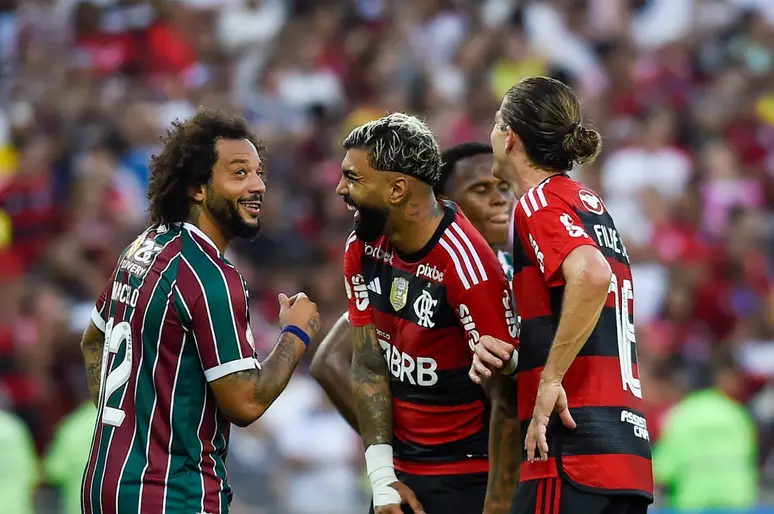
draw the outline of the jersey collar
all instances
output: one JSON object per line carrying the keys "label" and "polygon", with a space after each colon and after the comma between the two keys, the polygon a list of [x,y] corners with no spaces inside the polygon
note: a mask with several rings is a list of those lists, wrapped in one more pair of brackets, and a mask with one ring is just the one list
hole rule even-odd
{"label": "jersey collar", "polygon": [[202,239],[216,251],[218,256],[220,255],[220,251],[216,245],[209,236],[204,233],[201,229],[189,222],[184,222],[182,226],[190,232],[194,233]]}

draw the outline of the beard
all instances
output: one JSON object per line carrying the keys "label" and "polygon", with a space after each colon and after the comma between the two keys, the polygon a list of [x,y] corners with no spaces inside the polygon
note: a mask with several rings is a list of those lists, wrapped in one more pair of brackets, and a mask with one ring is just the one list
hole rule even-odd
{"label": "beard", "polygon": [[[249,239],[256,238],[261,228],[260,219],[256,219],[254,224],[247,223],[239,212],[239,200],[232,202],[223,196],[216,194],[212,189],[208,187],[205,206],[217,222],[226,232],[234,237]],[[261,197],[251,197],[240,200],[261,201]]]}
{"label": "beard", "polygon": [[374,207],[364,206],[357,205],[350,197],[345,197],[345,202],[358,210],[354,218],[354,231],[357,238],[365,242],[370,242],[382,235],[387,222],[388,214],[387,210]]}

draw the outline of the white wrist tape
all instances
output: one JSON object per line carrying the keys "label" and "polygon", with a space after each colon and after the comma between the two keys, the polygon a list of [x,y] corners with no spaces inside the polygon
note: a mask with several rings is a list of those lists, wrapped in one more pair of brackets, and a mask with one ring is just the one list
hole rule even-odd
{"label": "white wrist tape", "polygon": [[507,375],[513,375],[516,371],[518,363],[519,357],[518,351],[515,348],[511,356],[511,357],[502,370],[502,374]]}
{"label": "white wrist tape", "polygon": [[401,504],[400,494],[389,485],[398,480],[394,472],[393,456],[393,450],[391,445],[385,444],[370,445],[365,452],[366,468],[369,480],[371,484],[373,495],[373,501],[374,507],[378,507],[393,504]]}

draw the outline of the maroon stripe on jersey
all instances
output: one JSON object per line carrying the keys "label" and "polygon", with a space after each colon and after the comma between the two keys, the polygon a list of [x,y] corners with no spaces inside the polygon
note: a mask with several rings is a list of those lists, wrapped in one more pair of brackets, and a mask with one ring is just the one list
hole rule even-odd
{"label": "maroon stripe on jersey", "polygon": [[171,298],[167,298],[167,309],[159,339],[164,342],[158,346],[157,361],[154,368],[153,384],[156,395],[155,405],[149,421],[149,439],[147,451],[147,463],[142,475],[143,481],[140,506],[141,513],[160,512],[165,500],[165,496],[172,428],[171,424],[173,405],[173,395],[180,363],[183,355],[183,346],[185,334],[179,321],[174,315]]}
{"label": "maroon stripe on jersey", "polygon": [[[93,440],[85,477],[82,494],[83,505],[85,514],[93,513],[92,497],[96,466],[100,458],[100,444],[105,428],[105,424],[100,421],[104,410],[104,399],[101,394],[99,399],[100,403],[98,406],[98,416],[96,424],[95,436]],[[114,317],[119,319],[123,318],[127,307],[126,303],[118,303],[115,310]],[[100,501],[102,504],[104,513],[104,501],[105,487],[103,478],[101,489]],[[109,370],[113,363],[115,356],[108,359],[107,368]],[[112,439],[115,434],[115,428],[112,434],[111,433],[109,444],[112,444]],[[134,410],[127,414],[126,419],[133,419],[128,416],[133,415]],[[108,488],[109,492],[112,488],[115,495],[115,487]],[[109,313],[109,309],[105,311],[106,317]],[[107,470],[108,461],[103,469]],[[106,370],[103,370],[103,376],[106,376]],[[129,385],[127,383],[125,391],[128,390]],[[109,459],[110,453],[104,458]]]}
{"label": "maroon stripe on jersey", "polygon": [[[126,391],[132,394],[124,394],[121,406],[126,415],[121,427],[115,427],[107,458],[102,485],[103,508],[103,514],[114,512],[117,507],[117,497],[122,473],[135,437],[136,423],[136,411],[135,398],[137,383],[137,379],[144,354],[144,341],[136,341],[133,345],[133,370],[126,385]],[[142,334],[145,325],[148,306],[162,275],[172,258],[180,252],[179,239],[170,241],[157,256],[140,287],[138,300],[130,319],[132,334]],[[149,426],[149,437],[153,433]]]}
{"label": "maroon stripe on jersey", "polygon": [[[588,356],[577,357],[568,370],[563,380],[563,384],[567,393],[570,408],[591,407],[626,406],[633,404],[635,399],[630,391],[624,390],[620,381],[621,374],[620,359],[616,357]],[[543,366],[530,370],[519,373],[518,380],[519,411],[521,420],[529,420],[533,410]],[[634,374],[638,377],[638,369],[637,364],[633,364]]]}
{"label": "maroon stripe on jersey", "polygon": [[[654,486],[651,460],[642,457],[625,454],[603,454],[605,455],[561,456],[561,470],[571,481],[584,486],[606,491],[626,491],[635,494],[652,491]],[[626,470],[625,474],[620,472]]]}
{"label": "maroon stripe on jersey", "polygon": [[221,481],[217,476],[213,455],[215,451],[214,441],[217,431],[217,411],[212,393],[208,389],[206,398],[206,402],[201,425],[199,432],[199,438],[203,447],[200,466],[202,471],[204,495],[205,500],[203,510],[209,514],[221,514],[220,500]]}
{"label": "maroon stripe on jersey", "polygon": [[440,406],[422,405],[405,402],[393,397],[394,429],[394,435],[400,439],[421,445],[431,446],[453,442],[472,436],[483,429],[484,415],[486,409],[482,401],[459,406]]}

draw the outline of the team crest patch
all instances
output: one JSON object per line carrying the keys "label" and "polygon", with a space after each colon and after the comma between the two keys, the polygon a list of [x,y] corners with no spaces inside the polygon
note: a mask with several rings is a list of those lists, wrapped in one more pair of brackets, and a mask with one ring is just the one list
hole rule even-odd
{"label": "team crest patch", "polygon": [[407,301],[409,282],[404,278],[400,277],[396,277],[393,281],[390,294],[390,302],[395,311],[399,311],[406,306]]}
{"label": "team crest patch", "polygon": [[604,212],[604,206],[601,200],[593,193],[587,190],[583,189],[578,192],[580,200],[583,205],[588,211],[601,216]]}

